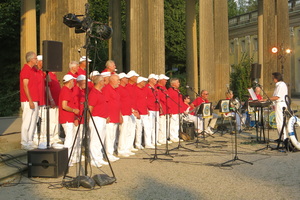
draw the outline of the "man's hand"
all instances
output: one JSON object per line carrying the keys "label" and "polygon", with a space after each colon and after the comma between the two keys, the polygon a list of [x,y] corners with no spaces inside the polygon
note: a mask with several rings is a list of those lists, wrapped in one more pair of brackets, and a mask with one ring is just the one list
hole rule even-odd
{"label": "man's hand", "polygon": [[30,109],[34,109],[35,107],[34,103],[31,101],[29,101],[29,103]]}
{"label": "man's hand", "polygon": [[78,115],[80,111],[78,110],[80,109],[73,109],[73,114],[74,112],[77,116]]}

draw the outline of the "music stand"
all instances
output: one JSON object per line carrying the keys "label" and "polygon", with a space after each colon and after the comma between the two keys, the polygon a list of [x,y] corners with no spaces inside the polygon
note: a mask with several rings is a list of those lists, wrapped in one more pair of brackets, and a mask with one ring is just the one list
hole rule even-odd
{"label": "music stand", "polygon": [[[218,110],[219,110],[220,114],[223,115],[231,112],[230,109],[230,99],[220,99],[216,107],[214,108]],[[219,125],[218,127],[218,131],[221,131],[221,136],[222,136],[224,131],[228,132],[227,131],[228,129],[224,123],[224,117],[222,117],[223,121],[222,119],[222,125]],[[232,125],[230,120],[231,129],[232,129]]]}
{"label": "music stand", "polygon": [[[201,115],[203,119],[203,131],[199,134],[203,134],[204,141],[205,139],[205,118],[211,118],[212,116],[212,102],[207,102],[209,103],[203,103],[200,105],[198,110],[196,110],[195,114],[197,115]],[[215,137],[208,133],[207,132],[208,136],[210,136],[214,138]]]}

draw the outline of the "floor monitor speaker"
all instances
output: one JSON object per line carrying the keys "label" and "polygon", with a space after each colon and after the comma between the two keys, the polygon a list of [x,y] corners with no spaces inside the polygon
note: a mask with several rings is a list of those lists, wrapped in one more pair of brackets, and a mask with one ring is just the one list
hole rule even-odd
{"label": "floor monitor speaker", "polygon": [[261,64],[255,63],[251,65],[251,79],[260,79],[261,77]]}
{"label": "floor monitor speaker", "polygon": [[59,177],[63,175],[68,166],[68,151],[67,147],[62,149],[37,149],[31,150],[27,152],[28,166],[28,177],[40,177],[55,178]]}

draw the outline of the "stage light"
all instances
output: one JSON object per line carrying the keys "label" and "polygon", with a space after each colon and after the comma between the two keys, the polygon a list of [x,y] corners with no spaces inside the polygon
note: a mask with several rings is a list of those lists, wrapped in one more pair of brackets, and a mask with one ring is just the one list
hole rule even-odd
{"label": "stage light", "polygon": [[288,54],[292,53],[291,52],[291,49],[287,49],[284,51]]}
{"label": "stage light", "polygon": [[[82,26],[82,22],[81,20],[77,18],[80,15],[74,15],[76,14],[68,13],[70,14],[66,14],[63,18],[63,23],[69,27],[70,28],[74,28],[74,27],[78,29],[80,29]],[[82,16],[81,14],[80,17],[81,16]]]}
{"label": "stage light", "polygon": [[273,47],[271,50],[273,54],[274,52],[274,54],[278,52],[278,48],[277,47]]}

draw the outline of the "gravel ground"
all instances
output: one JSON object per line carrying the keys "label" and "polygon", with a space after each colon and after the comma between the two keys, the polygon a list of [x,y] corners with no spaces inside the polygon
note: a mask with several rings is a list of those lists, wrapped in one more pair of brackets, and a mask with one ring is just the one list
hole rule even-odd
{"label": "gravel ground", "polygon": [[[238,134],[238,151],[237,157],[245,161],[254,163],[252,165],[239,160],[228,163],[231,166],[222,166],[221,164],[234,158],[235,156],[234,136],[227,133],[222,136],[218,133],[214,134],[215,138],[210,137],[206,139],[210,144],[203,144],[203,139],[201,139],[197,149],[195,144],[186,145],[190,142],[181,142],[179,149],[171,150],[170,153],[178,153],[172,157],[164,155],[158,155],[158,158],[152,162],[148,159],[142,158],[153,158],[154,150],[149,149],[143,150],[139,150],[136,155],[128,158],[122,158],[118,161],[111,164],[118,182],[102,187],[96,186],[93,190],[89,190],[82,187],[74,189],[68,189],[61,186],[63,178],[36,178],[28,179],[26,173],[22,178],[19,185],[7,187],[0,187],[0,193],[1,199],[122,199],[240,199],[297,199],[298,194],[300,187],[300,154],[296,152],[288,152],[288,153],[267,149],[255,152],[257,150],[265,147],[268,145],[255,142],[255,131],[251,130]],[[100,174],[106,173],[112,175],[108,165],[98,169],[94,167],[88,169],[89,175]],[[68,175],[76,178],[76,166],[72,166]],[[278,138],[276,130],[270,130],[270,139]],[[165,145],[159,146],[158,153],[166,154],[166,149]],[[168,147],[171,149],[178,147],[178,143],[173,143]],[[276,147],[276,143],[270,143],[272,147]]]}

